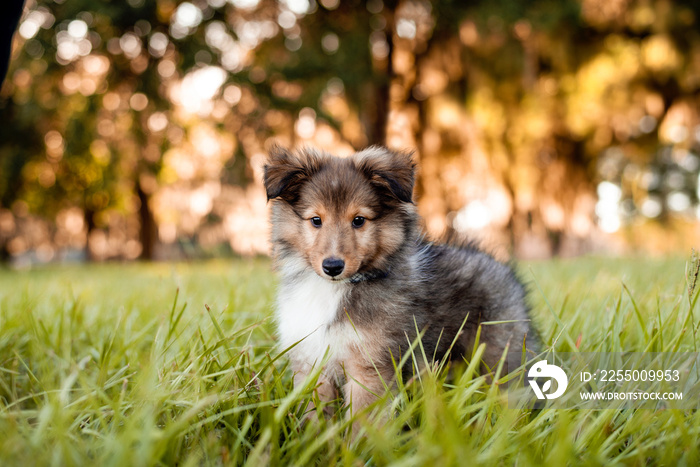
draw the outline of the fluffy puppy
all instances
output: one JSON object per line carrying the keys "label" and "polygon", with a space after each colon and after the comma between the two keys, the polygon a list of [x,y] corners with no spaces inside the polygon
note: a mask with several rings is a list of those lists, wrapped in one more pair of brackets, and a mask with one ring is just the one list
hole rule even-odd
{"label": "fluffy puppy", "polygon": [[[510,268],[471,246],[436,244],[426,241],[418,226],[418,216],[412,198],[416,166],[410,154],[391,151],[382,147],[371,147],[346,158],[339,158],[323,152],[307,149],[294,153],[278,148],[273,149],[264,170],[264,183],[271,208],[273,260],[280,277],[276,313],[281,348],[295,345],[289,352],[296,384],[303,380],[315,366],[325,362],[319,381],[318,396],[323,401],[334,400],[340,388],[351,411],[358,411],[373,401],[395,377],[392,356],[396,363],[415,340],[419,329],[426,356],[442,359],[454,342],[449,358],[470,358],[480,326],[479,342],[487,344],[482,359],[487,370],[497,364],[507,345],[514,354],[524,347],[536,349],[536,337],[530,325],[523,287]],[[480,325],[494,320],[502,324]]]}

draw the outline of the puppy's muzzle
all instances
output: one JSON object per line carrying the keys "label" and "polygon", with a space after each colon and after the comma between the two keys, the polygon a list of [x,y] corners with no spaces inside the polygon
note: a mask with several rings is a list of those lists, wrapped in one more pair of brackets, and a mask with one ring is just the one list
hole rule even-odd
{"label": "puppy's muzzle", "polygon": [[343,260],[336,258],[331,257],[323,260],[322,264],[322,268],[325,274],[331,277],[337,276],[343,272],[345,264]]}

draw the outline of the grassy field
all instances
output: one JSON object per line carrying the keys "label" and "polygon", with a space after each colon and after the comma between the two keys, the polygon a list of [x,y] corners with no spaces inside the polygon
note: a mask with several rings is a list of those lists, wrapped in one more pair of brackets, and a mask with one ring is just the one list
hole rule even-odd
{"label": "grassy field", "polygon": [[[699,461],[700,412],[671,410],[543,410],[535,412],[507,409],[505,392],[467,369],[456,372],[447,382],[445,373],[425,373],[378,403],[394,405],[397,416],[382,427],[364,412],[356,416],[366,434],[352,440],[343,433],[353,421],[339,414],[331,419],[302,425],[297,406],[312,396],[312,384],[294,389],[286,360],[274,346],[274,328],[271,318],[275,279],[266,260],[178,264],[142,264],[50,267],[29,271],[0,270],[0,465],[204,465],[233,464],[456,465],[675,464],[697,465]],[[694,328],[700,320],[690,314],[684,259],[582,259],[520,264],[521,277],[529,284],[534,319],[545,343],[560,351],[694,351],[697,344]]]}

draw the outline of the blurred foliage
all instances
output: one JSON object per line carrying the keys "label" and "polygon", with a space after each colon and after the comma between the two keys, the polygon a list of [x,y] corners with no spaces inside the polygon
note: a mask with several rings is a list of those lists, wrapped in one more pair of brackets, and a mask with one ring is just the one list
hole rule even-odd
{"label": "blurred foliage", "polygon": [[491,1],[487,2],[429,1],[249,0],[130,0],[126,2],[30,0],[19,28],[10,73],[0,96],[0,136],[0,256],[5,259],[38,250],[40,258],[52,258],[61,250],[85,248],[91,258],[154,256],[156,244],[176,246],[162,254],[189,252],[187,245],[227,244],[239,253],[265,250],[264,196],[255,180],[266,148],[273,140],[289,146],[312,144],[345,153],[372,143],[416,150],[420,161],[419,206],[429,232],[477,233],[524,256],[581,253],[610,242],[601,232],[615,232],[626,245],[644,246],[647,230],[674,228],[686,244],[697,239],[700,57],[699,4],[693,1],[637,0]]}

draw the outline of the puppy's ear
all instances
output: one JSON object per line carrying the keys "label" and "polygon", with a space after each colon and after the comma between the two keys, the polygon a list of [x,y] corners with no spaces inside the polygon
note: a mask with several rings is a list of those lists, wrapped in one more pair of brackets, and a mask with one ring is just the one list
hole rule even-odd
{"label": "puppy's ear", "polygon": [[314,153],[308,151],[299,155],[294,154],[279,146],[275,146],[271,149],[269,158],[264,167],[264,176],[263,180],[268,200],[279,198],[291,204],[298,200],[300,188],[306,180],[319,170],[321,162],[319,157]]}
{"label": "puppy's ear", "polygon": [[383,147],[374,146],[364,150],[357,154],[356,166],[368,177],[373,184],[399,201],[412,204],[412,197],[415,180],[416,165],[413,159],[413,153],[395,152]]}

